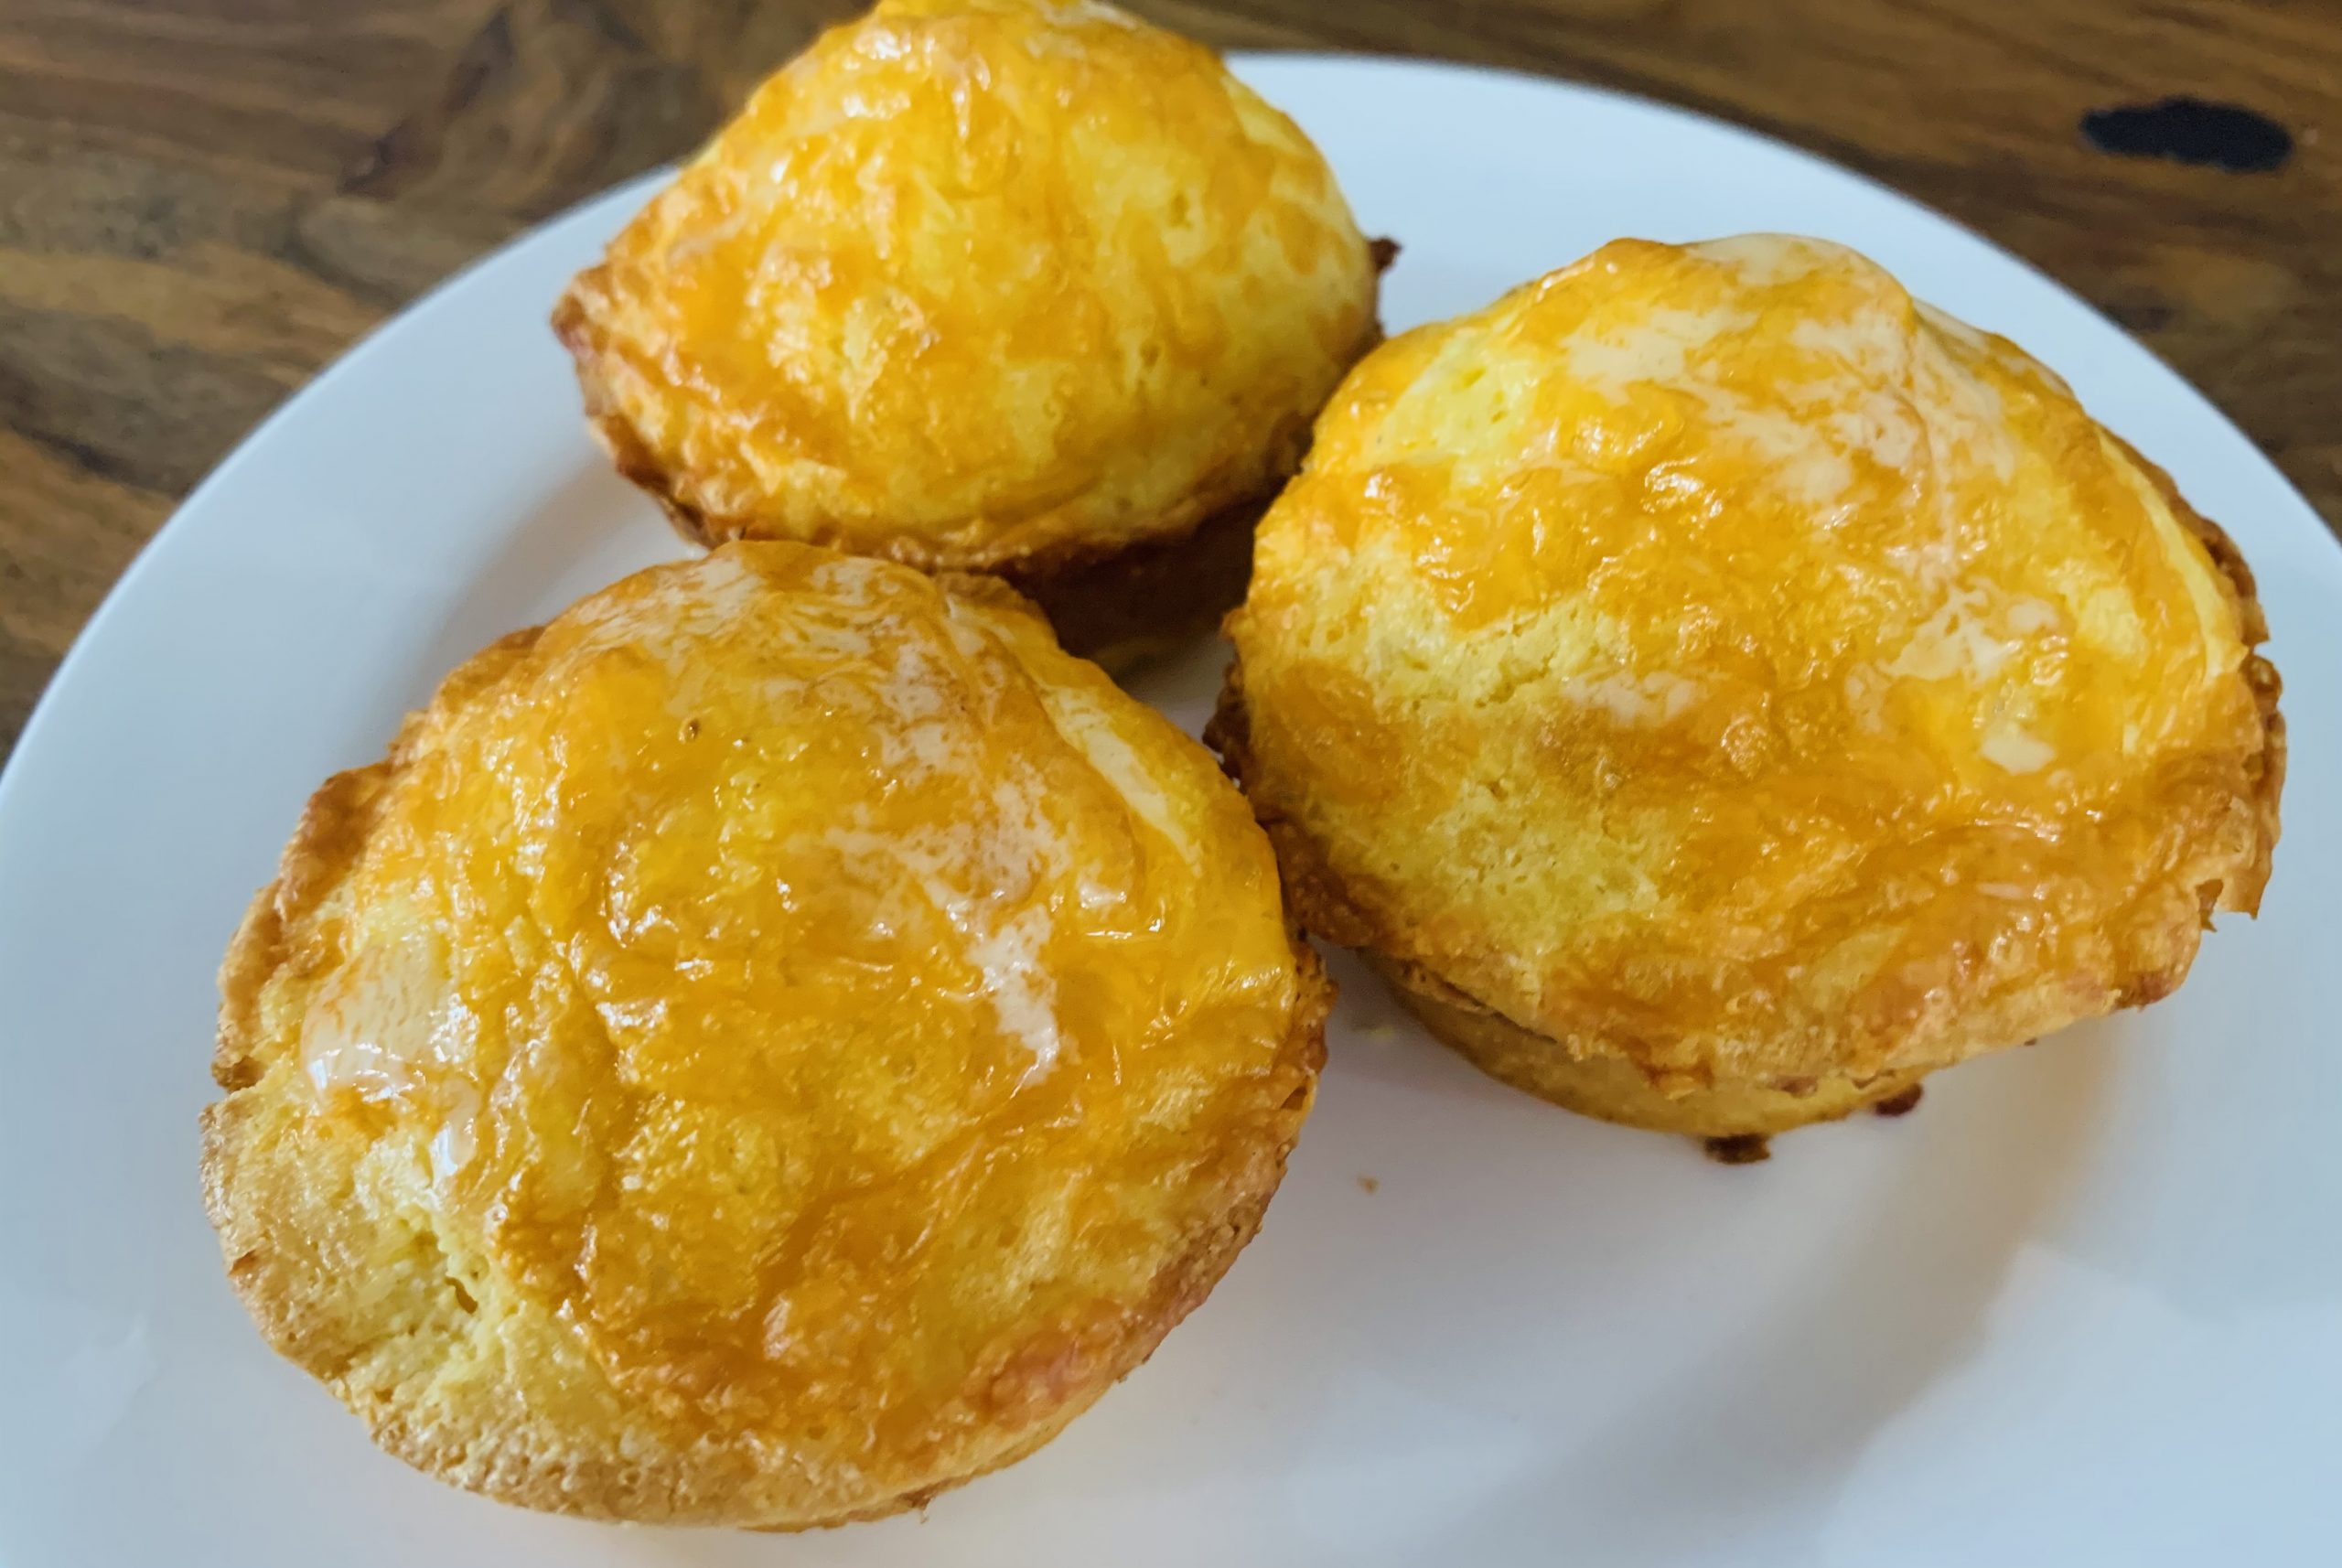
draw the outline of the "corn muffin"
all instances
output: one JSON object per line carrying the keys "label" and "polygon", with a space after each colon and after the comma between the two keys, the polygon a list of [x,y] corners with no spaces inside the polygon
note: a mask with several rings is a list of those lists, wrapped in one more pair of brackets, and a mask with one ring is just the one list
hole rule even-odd
{"label": "corn muffin", "polygon": [[385,760],[327,781],[228,951],[214,1073],[225,1095],[203,1115],[205,1191],[232,1283],[272,1345],[327,1384],[390,1453],[450,1482],[521,1505],[600,1518],[789,1529],[887,1514],[1034,1450],[1131,1369],[1209,1292],[1257,1228],[1313,1095],[1329,991],[1286,921],[1272,849],[1205,751],[1056,644],[1046,624],[1005,586],[771,542],[639,574],[477,655],[406,723]]}
{"label": "corn muffin", "polygon": [[1618,241],[1469,315],[1392,339],[1352,372],[1321,417],[1306,467],[1263,520],[1250,596],[1229,627],[1239,656],[1213,732],[1277,843],[1305,924],[1368,954],[1438,1036],[1499,1078],[1593,1116],[1714,1138],[1759,1136],[1902,1095],[1931,1070],[2174,990],[2215,910],[2255,910],[2277,837],[2283,736],[2251,577],[2229,540],[2026,353],[1915,300],[1880,267],[1833,243],[1759,234],[1686,246]]}
{"label": "corn muffin", "polygon": [[1191,574],[1156,568],[1143,593],[1114,594],[1117,558],[1133,551],[1176,563],[1183,541],[1249,542],[1251,522],[1297,464],[1312,419],[1345,371],[1375,339],[1380,252],[1360,233],[1325,160],[1294,124],[1231,76],[1212,51],[1089,0],[888,0],[782,68],[565,293],[553,324],[575,358],[591,424],[622,472],[651,492],[690,538],[803,540],[934,569],[1000,572],[1047,607],[1102,601],[1072,621],[1076,651],[1125,650],[1211,624],[1242,592],[1210,552]]}

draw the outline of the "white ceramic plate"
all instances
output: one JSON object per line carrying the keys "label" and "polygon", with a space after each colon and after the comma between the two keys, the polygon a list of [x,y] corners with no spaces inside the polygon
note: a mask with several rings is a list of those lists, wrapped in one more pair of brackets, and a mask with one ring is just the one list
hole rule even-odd
{"label": "white ceramic plate", "polygon": [[[266,1350],[230,1294],[198,1197],[196,1111],[207,1099],[214,963],[317,781],[380,754],[397,720],[463,655],[680,545],[589,446],[548,305],[650,188],[618,190],[532,235],[432,295],[294,400],[194,495],[105,606],[57,680],[0,784],[0,1552],[13,1564],[432,1564],[1454,1563],[2329,1564],[2342,1560],[2342,1051],[2331,1000],[2342,949],[2342,556],[2305,504],[2205,400],[2073,297],[1968,233],[1868,183],[1753,136],[1650,105],[1526,79],[1389,62],[1251,59],[1241,69],[1331,156],[1367,229],[1404,242],[1384,306],[1393,328],[1462,310],[1621,233],[1680,241],[1756,228],[1825,234],[1869,252],[1926,297],[2029,346],[2234,534],[2262,578],[2294,744],[2286,833],[2261,920],[2226,919],[2175,999],[1934,1079],[1918,1114],[1797,1133],[1762,1167],[1721,1169],[1686,1143],[1585,1122],[1488,1082],[1426,1040],[1349,964],[1322,1097],[1260,1240],[1154,1360],[1041,1455],[901,1520],[798,1538],[615,1529],[530,1515],[447,1489],[381,1455],[324,1391]],[[1148,693],[1198,725],[1221,666],[1209,648]]]}

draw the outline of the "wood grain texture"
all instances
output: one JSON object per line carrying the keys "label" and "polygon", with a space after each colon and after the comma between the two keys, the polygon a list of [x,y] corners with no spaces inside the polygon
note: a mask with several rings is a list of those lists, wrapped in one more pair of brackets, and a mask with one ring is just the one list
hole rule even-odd
{"label": "wood grain texture", "polygon": [[[370,327],[463,261],[543,217],[696,144],[764,73],[856,4],[829,0],[0,0],[0,748],[11,744],[41,686],[98,599],[179,498],[263,415]],[[2342,510],[2342,131],[2326,134],[2342,101],[2342,5],[2256,0],[1137,0],[1133,8],[1221,46],[1415,53],[1544,72],[1671,100],[1775,134],[1880,178],[1980,230],[2094,301],[2214,397],[2334,521]],[[2086,111],[2179,93],[2247,105],[2293,131],[2295,154],[2275,173],[2241,175],[2094,152],[2076,131]]]}

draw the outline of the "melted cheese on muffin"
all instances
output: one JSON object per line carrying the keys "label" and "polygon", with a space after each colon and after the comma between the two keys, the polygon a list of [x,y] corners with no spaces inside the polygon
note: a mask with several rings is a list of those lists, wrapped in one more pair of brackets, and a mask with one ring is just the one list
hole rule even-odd
{"label": "melted cheese on muffin", "polygon": [[2211,908],[2253,908],[2268,870],[2279,772],[2274,674],[2250,649],[2264,633],[2234,549],[2036,360],[1921,304],[1863,257],[1821,242],[1753,235],[1687,247],[1619,241],[1465,317],[1408,333],[1362,362],[1321,419],[1307,467],[1264,520],[1250,602],[1235,619],[1251,789],[1318,874],[1318,925],[1411,964],[1580,1055],[1624,1054],[1678,1089],[1731,1077],[1857,1074],[1955,1059],[2176,985]]}
{"label": "melted cheese on muffin", "polygon": [[1186,530],[1284,478],[1326,395],[1373,337],[1376,267],[1326,164],[1295,126],[1230,75],[1210,51],[1101,5],[1018,0],[889,0],[859,22],[830,32],[779,73],[575,284],[557,312],[601,435],[629,476],[663,496],[687,531],[705,538],[800,538],[929,566],[986,566],[1091,556]]}
{"label": "melted cheese on muffin", "polygon": [[631,1518],[795,1526],[890,1510],[1036,1446],[1129,1368],[1206,1292],[1255,1226],[1308,1101],[1318,1048],[1322,983],[1287,935],[1273,856],[1241,800],[1195,744],[1056,647],[1037,618],[1005,591],[792,545],[750,545],[629,578],[457,670],[383,762],[328,783],[229,957],[218,1073],[231,1095],[207,1115],[207,1175],[232,1274],[274,1343],[332,1385],[395,1453],[460,1483],[534,1506]]}

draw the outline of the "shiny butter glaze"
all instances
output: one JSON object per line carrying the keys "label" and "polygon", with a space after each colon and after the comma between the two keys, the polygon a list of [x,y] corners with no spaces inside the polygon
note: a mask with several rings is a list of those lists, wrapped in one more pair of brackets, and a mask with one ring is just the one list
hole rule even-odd
{"label": "shiny butter glaze", "polygon": [[1284,477],[1313,414],[1373,333],[1374,264],[1324,161],[1293,124],[1234,80],[1209,50],[1101,5],[957,0],[889,5],[829,34],[759,89],[742,112],[576,282],[558,314],[603,435],[632,476],[671,498],[699,533],[814,540],[932,567],[1089,555],[1186,529]]}
{"label": "shiny butter glaze", "polygon": [[1263,522],[1251,602],[1236,622],[1259,796],[1302,829],[1358,909],[1407,956],[1521,1022],[1692,1082],[1733,1064],[1794,1074],[1953,1057],[2175,985],[2210,906],[2253,907],[2274,832],[2273,674],[2248,651],[2261,627],[2166,480],[2088,417],[2058,379],[2016,349],[1917,303],[1883,270],[1835,245],[1753,235],[1688,248],[1623,240],[1464,317],[1406,334],[1365,360],[1328,405],[1306,468]]}
{"label": "shiny butter glaze", "polygon": [[806,1463],[917,1466],[982,1423],[1015,1423],[1089,1377],[1136,1320],[1165,1312],[1187,1255],[1271,1188],[1315,1067],[1272,857],[1241,802],[1191,742],[1054,647],[1037,618],[996,589],[962,597],[906,570],[790,545],[747,545],[628,579],[460,669],[403,738],[362,848],[273,981],[263,1011],[315,1115],[359,1122],[380,1147],[408,1147],[412,1187],[383,1198],[430,1210],[440,1246],[488,1310],[553,1314],[623,1393],[691,1430],[755,1433]]}

